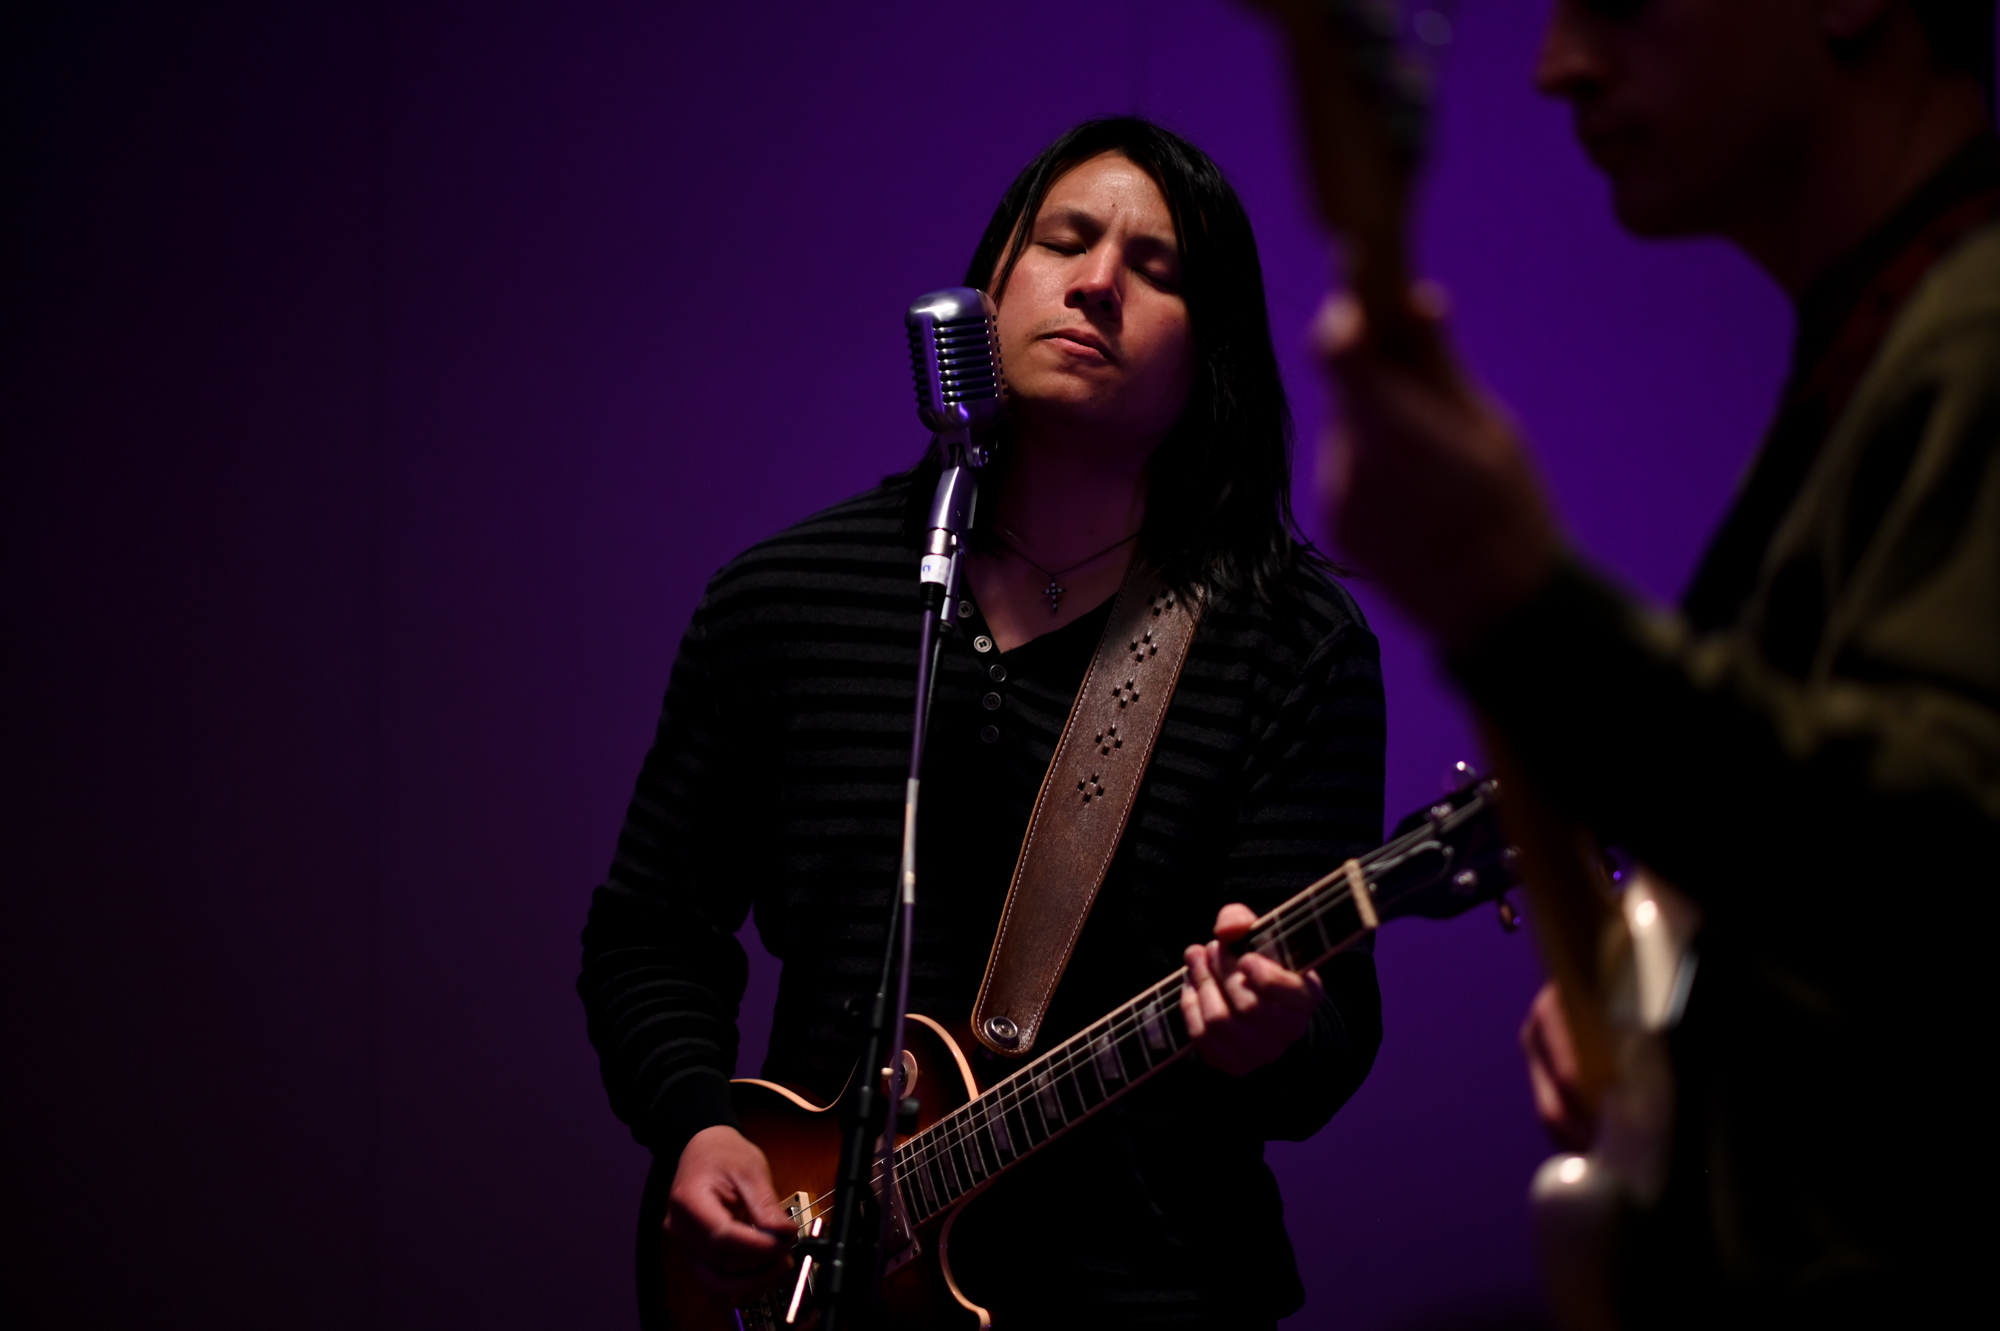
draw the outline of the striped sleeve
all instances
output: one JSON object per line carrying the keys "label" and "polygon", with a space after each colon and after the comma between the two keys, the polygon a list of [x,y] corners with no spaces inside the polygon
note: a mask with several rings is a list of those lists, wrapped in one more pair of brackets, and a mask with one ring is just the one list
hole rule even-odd
{"label": "striped sleeve", "polygon": [[727,863],[739,801],[725,800],[731,781],[714,681],[709,674],[705,604],[695,615],[673,668],[654,741],[641,770],[608,879],[595,893],[584,935],[584,967],[578,983],[614,1110],[642,1144],[671,1159],[698,1130],[736,1121],[727,1090],[739,1043],[736,1020],[747,977],[747,960],[734,934],[744,920],[751,899]]}

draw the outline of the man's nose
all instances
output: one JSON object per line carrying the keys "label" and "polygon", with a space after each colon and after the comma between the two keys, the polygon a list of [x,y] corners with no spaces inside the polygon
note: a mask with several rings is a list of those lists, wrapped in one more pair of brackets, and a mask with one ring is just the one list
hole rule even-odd
{"label": "man's nose", "polygon": [[1603,55],[1593,40],[1592,18],[1576,0],[1554,0],[1533,73],[1534,86],[1543,94],[1573,98],[1604,82]]}
{"label": "man's nose", "polygon": [[1114,250],[1108,246],[1098,246],[1083,255],[1072,277],[1066,300],[1068,306],[1104,317],[1117,318],[1122,308],[1122,267]]}

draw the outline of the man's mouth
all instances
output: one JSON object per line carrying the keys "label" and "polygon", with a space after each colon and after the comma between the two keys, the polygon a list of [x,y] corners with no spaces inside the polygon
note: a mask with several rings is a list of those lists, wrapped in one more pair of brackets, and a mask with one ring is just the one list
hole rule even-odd
{"label": "man's mouth", "polygon": [[1634,126],[1579,116],[1575,123],[1575,135],[1585,152],[1600,169],[1610,169],[1615,165],[1629,159],[1644,138]]}
{"label": "man's mouth", "polygon": [[1116,363],[1117,358],[1103,339],[1088,331],[1071,329],[1065,329],[1043,334],[1043,340],[1054,342],[1063,349],[1079,356],[1093,356],[1110,363]]}

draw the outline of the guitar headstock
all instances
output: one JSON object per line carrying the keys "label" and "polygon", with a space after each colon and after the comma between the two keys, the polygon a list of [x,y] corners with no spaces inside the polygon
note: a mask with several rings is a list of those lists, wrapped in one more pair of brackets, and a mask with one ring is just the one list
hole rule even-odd
{"label": "guitar headstock", "polygon": [[1391,337],[1406,321],[1408,278],[1406,228],[1411,182],[1426,150],[1432,118],[1435,82],[1422,50],[1449,40],[1449,21],[1435,8],[1422,8],[1410,21],[1400,0],[1251,0],[1283,25],[1291,47],[1319,211],[1324,222],[1344,241],[1349,280],[1378,330]]}
{"label": "guitar headstock", "polygon": [[1518,856],[1508,840],[1499,817],[1500,783],[1490,778],[1471,781],[1401,820],[1393,838],[1364,862],[1374,887],[1375,908],[1382,920],[1412,916],[1439,919],[1453,917],[1481,903],[1495,900],[1519,881]]}

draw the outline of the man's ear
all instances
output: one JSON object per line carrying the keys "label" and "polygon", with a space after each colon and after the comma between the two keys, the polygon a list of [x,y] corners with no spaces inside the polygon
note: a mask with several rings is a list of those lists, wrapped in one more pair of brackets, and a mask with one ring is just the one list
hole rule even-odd
{"label": "man's ear", "polygon": [[1835,43],[1847,43],[1865,37],[1881,25],[1893,9],[1907,0],[1812,0],[1822,32]]}

